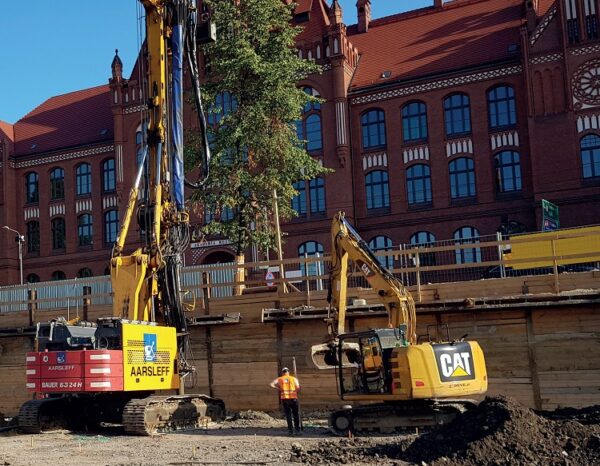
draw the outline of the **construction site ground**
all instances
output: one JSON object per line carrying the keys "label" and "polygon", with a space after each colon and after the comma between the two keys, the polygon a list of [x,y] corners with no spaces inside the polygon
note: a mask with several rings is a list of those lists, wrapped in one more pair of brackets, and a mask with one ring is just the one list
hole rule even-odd
{"label": "construction site ground", "polygon": [[0,433],[0,466],[48,464],[65,466],[104,465],[288,465],[300,464],[321,465],[417,465],[422,466],[541,465],[600,465],[600,406],[578,409],[567,409],[537,414],[512,400],[500,397],[485,399],[478,408],[466,413],[449,424],[420,434],[386,435],[373,435],[357,438],[341,438],[330,435],[323,416],[312,416],[304,421],[304,433],[300,436],[288,437],[284,421],[264,413],[251,411],[238,413],[222,423],[210,425],[207,430],[159,435],[152,437],[135,437],[123,435],[119,427],[110,427],[98,432],[53,431],[37,435],[20,435],[14,429]]}

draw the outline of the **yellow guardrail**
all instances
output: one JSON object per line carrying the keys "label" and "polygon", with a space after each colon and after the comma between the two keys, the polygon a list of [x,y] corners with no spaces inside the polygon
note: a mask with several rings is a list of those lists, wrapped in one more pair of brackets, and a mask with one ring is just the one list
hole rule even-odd
{"label": "yellow guardrail", "polygon": [[510,245],[510,253],[505,254],[505,265],[514,269],[519,270],[543,267],[553,267],[555,263],[559,265],[567,265],[585,262],[600,262],[600,226],[592,226],[557,231],[519,235],[508,240]]}

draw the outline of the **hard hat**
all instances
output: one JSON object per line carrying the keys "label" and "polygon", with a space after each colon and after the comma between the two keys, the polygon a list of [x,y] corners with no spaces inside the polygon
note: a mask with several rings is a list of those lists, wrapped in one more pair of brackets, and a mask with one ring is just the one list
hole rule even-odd
{"label": "hard hat", "polygon": [[282,373],[285,372],[290,372],[289,369],[290,368],[284,367],[283,367],[281,371]]}

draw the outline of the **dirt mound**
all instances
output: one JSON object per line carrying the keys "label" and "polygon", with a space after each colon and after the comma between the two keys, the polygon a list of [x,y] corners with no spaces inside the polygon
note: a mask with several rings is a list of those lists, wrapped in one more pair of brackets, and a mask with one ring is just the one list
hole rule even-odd
{"label": "dirt mound", "polygon": [[549,413],[537,413],[508,398],[499,397],[486,399],[476,408],[467,412],[452,422],[413,439],[409,438],[390,438],[391,442],[376,443],[367,438],[351,440],[344,439],[322,442],[309,448],[292,448],[292,459],[308,464],[366,464],[370,462],[385,460],[382,464],[406,463],[431,466],[517,466],[600,465],[600,427],[597,407],[575,410],[560,410]]}
{"label": "dirt mound", "polygon": [[600,452],[593,448],[595,442],[594,435],[598,433],[598,429],[589,429],[577,422],[567,418],[563,421],[554,421],[538,415],[514,401],[506,398],[488,398],[475,409],[466,413],[451,423],[417,439],[407,450],[400,455],[403,459],[415,462],[423,461],[434,464],[478,465],[483,464],[542,464],[546,465],[565,464],[566,458],[577,464],[593,464],[592,457],[600,459]]}
{"label": "dirt mound", "polygon": [[533,411],[508,398],[499,397],[485,399],[477,408],[467,412],[452,422],[418,438],[406,450],[399,445],[397,451],[390,451],[389,447],[379,452],[375,447],[374,452],[416,463],[424,462],[429,465],[460,466],[493,465],[542,465],[547,466],[571,464],[583,465],[600,464],[600,425],[593,423],[585,425],[577,421],[577,410],[572,411],[572,416],[564,416],[555,419],[537,414]]}
{"label": "dirt mound", "polygon": [[231,422],[238,421],[261,421],[270,422],[275,419],[265,412],[259,411],[245,410],[247,411],[241,411],[237,412],[226,420]]}

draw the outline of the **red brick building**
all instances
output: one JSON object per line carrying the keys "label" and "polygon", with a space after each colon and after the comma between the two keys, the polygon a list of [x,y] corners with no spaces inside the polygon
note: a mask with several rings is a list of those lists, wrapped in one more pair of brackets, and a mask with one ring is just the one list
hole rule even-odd
{"label": "red brick building", "polygon": [[[600,53],[598,0],[457,0],[445,3],[435,0],[431,7],[371,20],[371,0],[357,0],[358,24],[345,26],[338,1],[299,0],[294,21],[304,28],[297,38],[298,55],[318,61],[324,71],[298,84],[326,101],[306,109],[301,130],[310,153],[336,172],[322,179],[296,185],[300,193],[293,203],[301,215],[286,225],[286,257],[328,249],[329,218],[338,210],[345,210],[374,247],[492,234],[510,220],[528,230],[540,230],[542,198],[560,206],[562,227],[599,223],[600,211]],[[111,245],[136,164],[142,110],[137,66],[128,80],[122,76],[122,64],[116,56],[108,85],[51,98],[13,125],[0,123],[1,186],[0,199],[1,222],[26,234],[24,275],[36,274],[41,280],[104,273]],[[193,245],[187,264],[223,261],[233,257],[225,241]],[[18,261],[13,236],[4,231],[0,259],[3,284],[18,281]]]}

